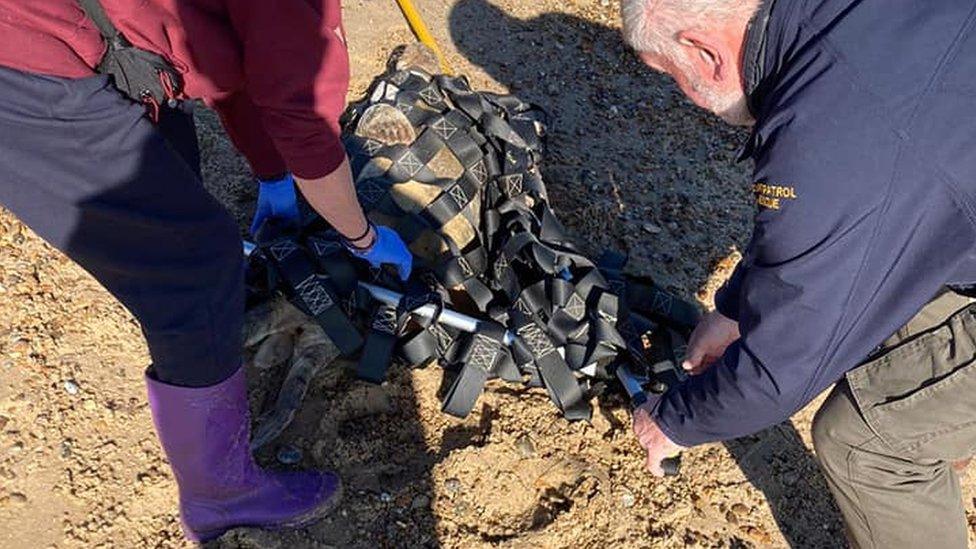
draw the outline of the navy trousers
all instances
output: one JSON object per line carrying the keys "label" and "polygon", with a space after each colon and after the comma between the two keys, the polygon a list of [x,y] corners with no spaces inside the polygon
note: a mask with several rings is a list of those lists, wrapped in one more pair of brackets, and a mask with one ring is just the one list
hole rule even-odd
{"label": "navy trousers", "polygon": [[191,114],[177,110],[165,110],[158,125],[147,119],[143,108],[126,99],[102,76],[73,80],[30,74],[0,67],[0,202],[42,237],[84,268],[133,313],[142,326],[153,361],[151,372],[158,380],[175,385],[195,387],[216,384],[233,374],[240,364],[243,311],[243,260],[238,228],[228,212],[201,186],[199,155]]}

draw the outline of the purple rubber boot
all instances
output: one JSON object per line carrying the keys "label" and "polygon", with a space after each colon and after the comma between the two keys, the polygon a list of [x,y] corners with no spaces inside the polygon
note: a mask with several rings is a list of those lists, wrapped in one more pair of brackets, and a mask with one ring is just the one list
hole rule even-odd
{"label": "purple rubber boot", "polygon": [[228,379],[216,385],[202,388],[187,388],[168,385],[146,376],[150,406],[159,438],[176,478],[179,489],[181,514],[185,535],[193,541],[206,541],[217,537],[233,527],[248,526],[271,528],[299,527],[323,517],[334,508],[341,495],[341,483],[336,475],[323,472],[274,472],[261,470],[253,460],[249,447],[249,417],[244,373],[242,368]]}

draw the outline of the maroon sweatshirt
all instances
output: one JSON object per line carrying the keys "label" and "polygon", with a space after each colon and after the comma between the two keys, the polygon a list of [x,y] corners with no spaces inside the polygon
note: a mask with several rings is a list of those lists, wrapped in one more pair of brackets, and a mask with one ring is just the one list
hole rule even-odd
{"label": "maroon sweatshirt", "polygon": [[[231,139],[248,160],[258,177],[289,171],[308,179],[330,174],[346,156],[339,138],[338,118],[344,108],[349,68],[338,0],[101,0],[109,18],[134,45],[160,54],[184,75],[186,97],[201,98],[218,110]],[[92,75],[106,47],[93,23],[86,17],[76,0],[0,0],[0,65],[28,72],[78,79]]]}

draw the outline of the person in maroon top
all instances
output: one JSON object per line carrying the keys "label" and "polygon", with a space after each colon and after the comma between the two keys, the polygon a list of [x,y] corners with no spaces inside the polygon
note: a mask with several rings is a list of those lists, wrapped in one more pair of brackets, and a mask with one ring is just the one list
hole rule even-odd
{"label": "person in maroon top", "polygon": [[187,537],[207,541],[236,526],[297,527],[321,516],[337,503],[340,486],[337,476],[323,472],[267,472],[257,468],[248,449],[249,423],[240,352],[243,311],[243,261],[238,228],[230,216],[202,187],[190,99],[201,99],[217,110],[234,144],[244,155],[262,186],[255,227],[267,216],[295,217],[293,180],[313,208],[345,236],[348,249],[374,265],[394,264],[404,279],[410,275],[411,253],[391,229],[369,225],[359,205],[337,125],[348,84],[348,61],[339,0],[100,0],[106,16],[134,47],[159,55],[177,72],[184,86],[164,86],[168,94],[149,118],[144,106],[122,94],[115,80],[96,71],[108,48],[98,28],[76,0],[0,1],[0,203],[96,277],[141,323],[153,361],[146,375],[150,405],[157,431],[180,488],[180,509]]}

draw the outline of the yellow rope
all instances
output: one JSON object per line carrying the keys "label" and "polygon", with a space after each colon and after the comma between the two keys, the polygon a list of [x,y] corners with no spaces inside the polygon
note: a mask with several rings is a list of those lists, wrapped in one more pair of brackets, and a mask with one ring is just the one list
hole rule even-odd
{"label": "yellow rope", "polygon": [[445,74],[452,74],[451,69],[446,59],[439,48],[435,40],[427,28],[418,12],[410,0],[396,0],[399,7],[407,21],[409,26],[419,41],[431,49],[436,55]]}

